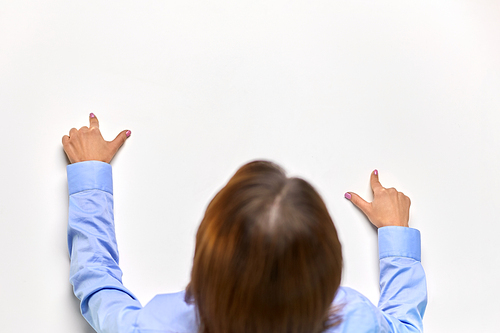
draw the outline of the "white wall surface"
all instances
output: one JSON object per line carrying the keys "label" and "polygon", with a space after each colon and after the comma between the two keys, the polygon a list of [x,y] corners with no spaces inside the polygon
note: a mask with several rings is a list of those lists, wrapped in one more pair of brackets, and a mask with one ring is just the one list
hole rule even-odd
{"label": "white wall surface", "polygon": [[497,332],[500,309],[500,225],[498,210],[500,199],[500,2],[478,0],[310,1],[194,1],[68,1],[0,0],[0,254],[0,332],[93,332],[81,315],[69,281],[69,262],[66,239],[68,201],[65,154],[60,140],[73,127],[88,126],[88,114],[93,111],[99,119],[104,139],[111,140],[124,128],[133,132],[113,161],[115,195],[115,219],[125,285],[145,304],[156,294],[181,290],[188,284],[196,229],[211,198],[243,163],[256,159],[270,159],[280,164],[293,176],[301,176],[315,186],[322,195],[336,223],[343,246],[345,262],[343,282],[378,302],[377,237],[366,218],[342,195],[351,190],[371,199],[368,175],[377,167],[383,186],[396,188],[412,198],[410,225],[422,231],[422,262],[427,274],[429,301],[424,320],[426,333]]}

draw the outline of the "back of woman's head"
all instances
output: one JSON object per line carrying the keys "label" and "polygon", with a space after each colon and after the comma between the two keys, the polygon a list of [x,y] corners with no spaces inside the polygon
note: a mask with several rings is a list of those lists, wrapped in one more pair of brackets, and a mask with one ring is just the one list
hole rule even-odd
{"label": "back of woman's head", "polygon": [[196,246],[191,278],[186,294],[186,300],[194,302],[198,311],[201,333],[271,333],[320,332],[337,321],[330,305],[340,284],[342,265],[341,247],[333,222],[321,197],[309,183],[299,178],[288,178],[282,168],[272,162],[256,161],[243,165],[209,204],[196,236]]}

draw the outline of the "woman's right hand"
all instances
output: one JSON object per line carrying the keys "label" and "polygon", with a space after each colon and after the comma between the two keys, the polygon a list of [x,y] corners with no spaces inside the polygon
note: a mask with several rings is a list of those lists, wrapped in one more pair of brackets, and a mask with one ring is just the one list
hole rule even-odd
{"label": "woman's right hand", "polygon": [[378,228],[388,226],[399,226],[408,227],[409,213],[411,202],[409,198],[401,192],[399,192],[394,188],[384,188],[379,181],[378,176],[378,172],[376,169],[371,175],[370,181],[373,194],[373,201],[370,203],[361,198],[360,196],[352,192],[347,192],[344,196],[348,199],[364,213],[373,225],[374,225]]}

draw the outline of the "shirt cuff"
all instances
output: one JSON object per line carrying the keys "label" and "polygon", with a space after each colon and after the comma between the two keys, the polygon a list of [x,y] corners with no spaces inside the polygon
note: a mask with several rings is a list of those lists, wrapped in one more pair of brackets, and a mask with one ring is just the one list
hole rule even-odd
{"label": "shirt cuff", "polygon": [[68,190],[70,195],[83,191],[97,189],[113,194],[112,173],[111,165],[107,163],[99,161],[85,161],[67,165]]}
{"label": "shirt cuff", "polygon": [[378,229],[379,258],[382,259],[388,257],[406,257],[421,261],[421,239],[419,230],[413,228],[394,226],[390,226],[384,227]]}

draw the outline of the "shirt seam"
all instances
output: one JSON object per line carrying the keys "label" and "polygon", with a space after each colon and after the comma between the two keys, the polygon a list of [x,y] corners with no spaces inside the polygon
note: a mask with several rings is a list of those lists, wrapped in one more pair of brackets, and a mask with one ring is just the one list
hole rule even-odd
{"label": "shirt seam", "polygon": [[422,261],[419,259],[417,259],[417,256],[404,255],[382,255],[381,253],[379,261],[385,258],[393,258],[398,257],[403,258],[412,259],[418,262]]}
{"label": "shirt seam", "polygon": [[113,193],[106,190],[105,190],[98,188],[93,188],[89,189],[81,190],[71,193],[70,196],[78,193],[84,192],[91,191],[95,190],[105,192],[110,194],[113,195]]}

